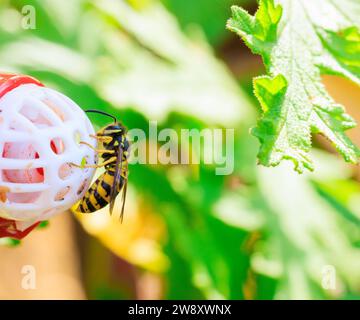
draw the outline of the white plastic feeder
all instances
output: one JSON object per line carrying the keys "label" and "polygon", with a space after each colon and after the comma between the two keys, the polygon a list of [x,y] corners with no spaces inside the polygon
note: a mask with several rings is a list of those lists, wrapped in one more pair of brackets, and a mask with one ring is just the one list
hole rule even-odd
{"label": "white plastic feeder", "polygon": [[45,87],[34,79],[26,76],[0,75],[0,217],[11,220],[23,221],[24,228],[35,222],[45,220],[72,207],[79,200],[83,197],[91,182],[95,169],[72,167],[70,163],[82,164],[85,159],[88,164],[95,164],[97,161],[95,152],[87,146],[78,142],[84,141],[95,147],[96,143],[95,139],[90,137],[94,130],[88,118],[78,105],[67,97],[56,91]]}

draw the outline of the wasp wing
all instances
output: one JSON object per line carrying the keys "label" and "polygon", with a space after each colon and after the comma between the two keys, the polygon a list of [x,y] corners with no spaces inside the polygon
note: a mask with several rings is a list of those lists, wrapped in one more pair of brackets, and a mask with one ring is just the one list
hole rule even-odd
{"label": "wasp wing", "polygon": [[123,188],[122,201],[122,207],[120,217],[121,223],[123,220],[125,205],[127,190],[127,177],[126,177]]}
{"label": "wasp wing", "polygon": [[[114,208],[116,198],[119,192],[118,191],[118,187],[121,182],[123,167],[123,150],[121,144],[118,149],[117,155],[117,159],[115,167],[114,178],[110,196],[110,212],[111,216]],[[121,214],[121,220],[122,220],[124,209],[124,202],[123,204]],[[123,203],[124,201],[124,193],[123,195]],[[122,186],[126,188],[126,185]],[[124,183],[126,184],[126,180]],[[125,192],[126,194],[126,190],[124,190]]]}

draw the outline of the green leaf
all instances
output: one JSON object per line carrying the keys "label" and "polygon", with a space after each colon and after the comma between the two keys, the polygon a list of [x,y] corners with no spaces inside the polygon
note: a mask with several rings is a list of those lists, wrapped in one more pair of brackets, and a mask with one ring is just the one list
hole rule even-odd
{"label": "green leaf", "polygon": [[342,75],[349,78],[355,82],[359,83],[360,67],[360,31],[355,27],[350,27],[338,32],[323,30],[319,30],[319,35],[324,45],[327,49],[330,55],[337,58],[338,66],[333,60],[329,59],[328,61],[332,61],[332,66],[328,67],[326,60],[319,64],[324,68],[325,72],[329,73]]}
{"label": "green leaf", "polygon": [[[311,148],[311,134],[320,133],[329,139],[347,162],[357,163],[360,151],[345,134],[346,130],[355,126],[353,119],[345,113],[344,108],[333,100],[326,90],[321,80],[321,74],[338,74],[360,84],[360,36],[355,14],[347,16],[334,5],[332,0],[312,1],[299,1],[279,0],[276,6],[273,0],[261,0],[258,11],[253,17],[245,10],[236,6],[232,7],[232,17],[228,22],[227,27],[239,35],[253,52],[262,56],[268,75],[254,79],[254,91],[261,105],[263,113],[257,127],[252,132],[261,142],[259,162],[266,166],[276,166],[284,159],[292,160],[298,173],[306,169],[313,170],[313,164],[308,154]],[[350,0],[345,0],[344,3],[351,3],[353,10],[359,10],[360,5]],[[324,11],[331,12],[332,20],[322,18]]]}

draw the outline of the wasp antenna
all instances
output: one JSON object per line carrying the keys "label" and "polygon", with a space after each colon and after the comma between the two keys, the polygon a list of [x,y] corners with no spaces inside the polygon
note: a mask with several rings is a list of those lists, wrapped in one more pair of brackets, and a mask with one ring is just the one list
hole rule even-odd
{"label": "wasp antenna", "polygon": [[109,117],[113,119],[115,124],[117,121],[116,117],[108,113],[98,110],[92,109],[88,109],[90,110],[85,110],[86,113],[96,113],[104,115]]}

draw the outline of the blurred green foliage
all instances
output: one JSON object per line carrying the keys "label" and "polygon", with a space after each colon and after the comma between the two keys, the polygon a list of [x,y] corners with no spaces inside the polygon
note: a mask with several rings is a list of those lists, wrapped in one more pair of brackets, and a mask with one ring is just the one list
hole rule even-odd
{"label": "blurred green foliage", "polygon": [[21,244],[21,240],[14,239],[5,237],[5,238],[0,239],[0,245],[4,245],[10,247],[15,247]]}
{"label": "blurred green foliage", "polygon": [[[159,275],[165,282],[162,297],[176,299],[222,298],[227,299],[319,299],[359,297],[360,281],[359,184],[351,179],[351,171],[336,158],[318,150],[314,154],[317,170],[314,174],[298,175],[285,164],[277,168],[264,168],[256,165],[257,140],[249,135],[248,130],[255,123],[256,109],[223,62],[217,59],[210,44],[217,45],[226,40],[225,25],[231,1],[188,1],[164,0],[166,7],[155,1],[74,0],[65,2],[60,0],[35,0],[37,26],[35,30],[20,29],[21,11],[27,0],[3,1],[0,6],[0,70],[30,74],[67,95],[84,108],[98,108],[117,115],[128,128],[148,129],[148,120],[157,120],[162,128],[236,128],[235,171],[231,176],[216,176],[213,167],[202,164],[197,168],[198,176],[193,174],[193,168],[182,166],[130,165],[130,186],[140,201],[145,201],[165,223],[166,231],[161,247],[170,262],[168,268]],[[89,297],[119,299],[134,297],[128,284],[119,280],[116,286],[111,282],[101,249],[93,245],[86,247],[92,263],[86,263]],[[334,266],[336,271],[336,290],[326,290],[323,286],[323,268],[328,265]],[[97,127],[105,124],[106,119],[91,116]],[[182,29],[191,24],[197,28],[187,28],[186,35]]]}
{"label": "blurred green foliage", "polygon": [[254,1],[248,0],[211,0],[211,3],[207,0],[199,0],[195,1],[189,0],[180,1],[174,0],[162,0],[162,1],[169,11],[175,15],[182,29],[186,31],[192,28],[200,28],[211,45],[221,45],[225,40],[231,36],[224,27],[224,22],[229,18],[229,8],[233,5],[237,5],[242,6],[251,4]]}

